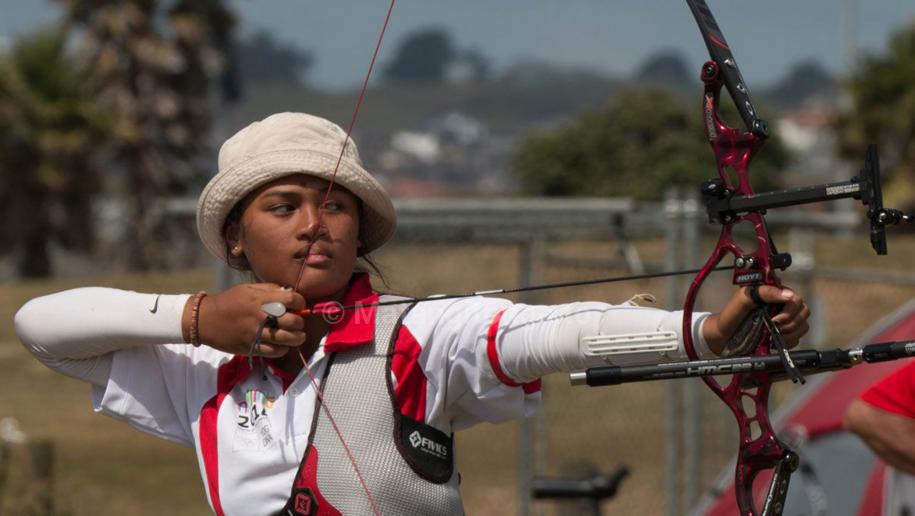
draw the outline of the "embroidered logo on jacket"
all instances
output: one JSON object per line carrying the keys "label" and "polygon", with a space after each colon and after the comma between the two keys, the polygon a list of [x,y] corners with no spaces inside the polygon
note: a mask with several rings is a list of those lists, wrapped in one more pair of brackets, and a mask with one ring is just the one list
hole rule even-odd
{"label": "embroidered logo on jacket", "polygon": [[271,446],[274,442],[269,418],[266,412],[273,406],[275,398],[255,389],[245,390],[244,400],[239,402],[236,407],[236,430],[233,445],[233,451],[261,451]]}
{"label": "embroidered logo on jacket", "polygon": [[294,514],[302,516],[310,516],[317,513],[318,507],[317,501],[311,490],[312,489],[304,488],[294,493]]}

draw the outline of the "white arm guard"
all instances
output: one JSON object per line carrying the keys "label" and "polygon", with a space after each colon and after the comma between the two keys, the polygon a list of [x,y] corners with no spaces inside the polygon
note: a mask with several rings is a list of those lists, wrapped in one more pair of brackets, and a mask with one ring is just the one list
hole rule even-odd
{"label": "white arm guard", "polygon": [[[497,341],[500,362],[506,373],[519,382],[527,382],[553,372],[568,372],[606,364],[621,365],[656,363],[678,361],[687,359],[681,336],[682,311],[673,312],[630,305],[610,305],[602,303],[591,302],[549,306],[515,305],[507,309],[501,320]],[[714,357],[702,336],[701,326],[708,313],[694,314],[692,329],[699,356]]]}

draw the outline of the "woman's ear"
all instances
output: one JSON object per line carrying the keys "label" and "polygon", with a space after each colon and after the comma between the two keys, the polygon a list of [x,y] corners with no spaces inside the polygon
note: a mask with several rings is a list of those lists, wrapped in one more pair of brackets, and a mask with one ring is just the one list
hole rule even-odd
{"label": "woman's ear", "polygon": [[226,224],[224,233],[228,251],[232,255],[230,256],[239,257],[243,255],[244,251],[241,234],[240,224],[236,221],[231,221]]}

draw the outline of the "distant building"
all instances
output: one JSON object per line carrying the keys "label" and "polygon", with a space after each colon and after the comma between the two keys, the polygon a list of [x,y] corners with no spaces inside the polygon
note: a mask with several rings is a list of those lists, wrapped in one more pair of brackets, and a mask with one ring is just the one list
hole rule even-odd
{"label": "distant building", "polygon": [[840,159],[837,150],[837,139],[831,124],[837,114],[835,104],[824,99],[812,98],[776,121],[776,130],[786,146],[793,153],[793,159],[789,166],[789,171],[783,176],[788,179],[795,178],[797,183],[802,184],[847,180],[854,174],[851,166]]}
{"label": "distant building", "polygon": [[377,153],[374,165],[393,195],[401,197],[469,195],[507,193],[512,188],[506,169],[512,146],[506,145],[503,139],[494,138],[486,125],[477,119],[464,113],[452,111],[426,120],[419,130],[405,130],[394,132],[386,146]]}

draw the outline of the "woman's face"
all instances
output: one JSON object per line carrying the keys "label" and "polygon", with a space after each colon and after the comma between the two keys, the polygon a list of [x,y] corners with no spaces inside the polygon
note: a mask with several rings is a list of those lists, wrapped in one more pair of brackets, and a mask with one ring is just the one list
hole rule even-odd
{"label": "woman's face", "polygon": [[[325,203],[324,199],[329,183],[325,180],[301,174],[296,174],[270,182],[249,194],[244,200],[240,224],[230,224],[226,232],[231,254],[245,257],[258,281],[276,283],[283,286],[293,286],[308,300],[312,302],[335,298],[342,294],[353,272],[361,242],[359,238],[359,219],[360,207],[358,198],[343,188],[334,187]],[[301,278],[296,283],[301,269]]]}

